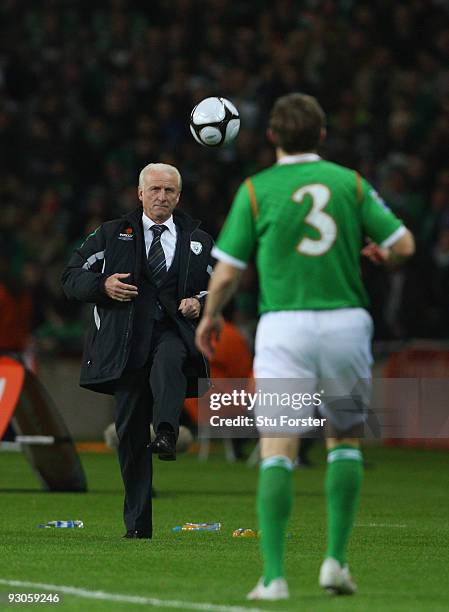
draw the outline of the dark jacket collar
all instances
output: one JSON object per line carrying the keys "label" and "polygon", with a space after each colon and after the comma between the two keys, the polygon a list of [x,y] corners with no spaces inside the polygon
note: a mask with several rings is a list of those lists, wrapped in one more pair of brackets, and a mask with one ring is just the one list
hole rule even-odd
{"label": "dark jacket collar", "polygon": [[[174,221],[182,230],[186,230],[190,232],[198,228],[201,222],[199,219],[194,219],[189,215],[182,210],[174,209],[173,214]],[[141,222],[143,210],[141,206],[133,211],[124,215],[123,214],[123,218],[137,225]]]}

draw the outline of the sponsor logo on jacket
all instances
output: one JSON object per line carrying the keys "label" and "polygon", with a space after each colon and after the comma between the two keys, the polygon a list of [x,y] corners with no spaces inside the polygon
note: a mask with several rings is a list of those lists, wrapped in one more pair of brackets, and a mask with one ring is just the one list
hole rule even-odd
{"label": "sponsor logo on jacket", "polygon": [[119,234],[118,239],[128,241],[133,240],[134,236],[133,234],[133,230],[131,227],[127,227],[124,232]]}

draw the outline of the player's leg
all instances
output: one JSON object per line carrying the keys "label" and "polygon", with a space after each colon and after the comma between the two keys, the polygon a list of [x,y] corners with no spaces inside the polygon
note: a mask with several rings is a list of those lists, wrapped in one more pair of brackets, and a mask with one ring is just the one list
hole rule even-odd
{"label": "player's leg", "polygon": [[260,443],[261,451],[261,458],[257,498],[257,511],[260,534],[260,543],[263,560],[263,577],[256,586],[248,595],[248,599],[285,599],[289,597],[287,584],[284,578],[284,550],[286,529],[292,508],[293,496],[293,465],[297,454],[298,438],[281,438],[261,437]]}
{"label": "player's leg", "polygon": [[326,440],[327,452],[327,465],[325,485],[327,516],[327,548],[325,558],[320,570],[319,584],[328,592],[332,594],[353,594],[357,588],[350,575],[347,563],[347,549],[358,506],[363,475],[363,459],[359,439],[352,437],[345,438],[331,437]]}
{"label": "player's leg", "polygon": [[324,409],[324,414],[329,418],[326,432],[328,457],[325,485],[328,529],[326,559],[321,567],[320,576],[320,585],[330,592],[342,594],[354,593],[355,589],[347,568],[347,549],[359,501],[361,485],[363,477],[363,460],[359,439],[363,432],[365,410],[369,402],[371,367],[371,342],[372,324],[368,313],[359,309],[352,309],[347,313],[341,311],[332,315],[326,322],[327,328],[323,336],[321,371],[328,380],[325,386],[332,391],[333,398]]}
{"label": "player's leg", "polygon": [[286,528],[291,512],[293,500],[293,465],[297,454],[298,438],[261,438],[261,458],[257,499],[257,510],[259,525],[261,532],[261,545],[264,564],[264,577],[266,585],[275,578],[284,577],[283,559]]}
{"label": "player's leg", "polygon": [[360,492],[363,476],[363,459],[359,441],[355,438],[328,438],[327,443],[327,465],[325,486],[326,496],[328,531],[326,556],[335,559],[343,566],[347,564],[347,548],[360,498]]}
{"label": "player's leg", "polygon": [[[288,597],[288,589],[284,577],[284,555],[285,533],[293,502],[293,464],[297,455],[298,437],[271,437],[269,431],[263,430],[261,434],[261,459],[257,498],[257,509],[259,528],[261,532],[260,543],[264,563],[263,577],[255,588],[248,594],[248,599],[284,599]],[[288,312],[290,313],[272,313],[262,316],[257,330],[254,370],[256,381],[264,386],[264,379],[270,379],[276,388],[276,379],[294,378],[313,379],[315,376],[313,368],[308,366],[313,357],[313,341],[309,336],[314,327],[309,321],[305,321],[302,327],[298,317],[304,313]],[[304,343],[303,347],[297,346]]]}

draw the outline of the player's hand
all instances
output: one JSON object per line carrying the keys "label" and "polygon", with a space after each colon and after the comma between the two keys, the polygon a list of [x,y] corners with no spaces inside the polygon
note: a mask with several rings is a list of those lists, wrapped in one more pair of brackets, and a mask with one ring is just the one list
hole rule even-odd
{"label": "player's hand", "polygon": [[212,358],[215,352],[215,343],[219,340],[224,323],[224,320],[222,316],[215,317],[211,317],[208,315],[204,315],[199,324],[196,331],[195,341],[198,349],[205,354],[208,359]]}
{"label": "player's hand", "polygon": [[194,319],[199,317],[201,309],[201,304],[197,298],[186,298],[181,301],[178,309],[185,318]]}
{"label": "player's hand", "polygon": [[106,293],[111,299],[123,302],[131,301],[133,299],[138,296],[138,289],[136,286],[127,284],[120,280],[130,276],[130,273],[115,273],[107,278],[104,284],[104,288]]}
{"label": "player's hand", "polygon": [[388,262],[390,258],[390,250],[387,248],[383,248],[373,242],[370,242],[362,249],[361,254],[366,257],[371,261],[376,264],[384,264]]}

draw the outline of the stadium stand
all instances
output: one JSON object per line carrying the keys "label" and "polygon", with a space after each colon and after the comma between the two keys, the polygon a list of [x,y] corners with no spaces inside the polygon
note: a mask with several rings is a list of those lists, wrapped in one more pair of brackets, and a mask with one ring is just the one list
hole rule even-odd
{"label": "stadium stand", "polygon": [[[13,272],[22,275],[33,304],[31,331],[42,354],[75,354],[80,350],[83,325],[80,306],[66,303],[59,286],[59,273],[73,247],[102,222],[136,207],[135,187],[138,170],[153,159],[177,164],[186,180],[181,205],[216,236],[236,187],[244,177],[273,162],[271,147],[260,137],[269,107],[277,96],[293,90],[305,91],[317,96],[330,118],[328,142],[323,153],[329,159],[357,168],[375,185],[418,238],[418,253],[404,269],[385,272],[368,265],[365,272],[372,297],[378,339],[449,336],[449,168],[448,163],[449,121],[449,32],[445,2],[357,2],[350,0],[300,3],[288,0],[228,3],[217,0],[126,1],[88,2],[44,0],[36,4],[5,0],[0,7],[0,110],[1,200],[0,237]],[[241,111],[242,129],[234,147],[210,152],[197,145],[190,136],[187,119],[194,104],[207,95],[227,95]]]}

